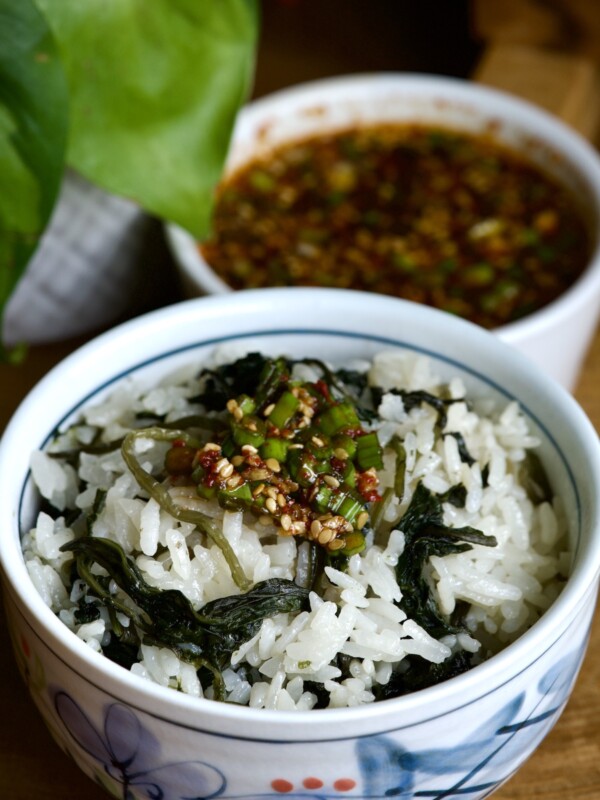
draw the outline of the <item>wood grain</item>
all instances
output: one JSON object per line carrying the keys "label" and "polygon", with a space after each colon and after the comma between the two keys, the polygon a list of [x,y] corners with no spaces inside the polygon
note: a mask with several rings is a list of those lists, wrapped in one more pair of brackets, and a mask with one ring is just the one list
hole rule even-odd
{"label": "wood grain", "polygon": [[600,119],[600,77],[596,64],[585,57],[512,43],[492,43],[485,51],[473,75],[475,80],[517,95],[532,102],[561,118],[586,138],[593,140],[597,135]]}

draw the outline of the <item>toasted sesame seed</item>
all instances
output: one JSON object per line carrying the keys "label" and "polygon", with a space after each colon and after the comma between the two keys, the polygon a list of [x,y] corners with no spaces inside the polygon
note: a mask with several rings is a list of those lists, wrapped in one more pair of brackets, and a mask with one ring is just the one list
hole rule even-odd
{"label": "toasted sesame seed", "polygon": [[274,409],[275,407],[275,403],[271,403],[264,409],[264,413],[263,411],[265,417],[268,417]]}
{"label": "toasted sesame seed", "polygon": [[287,504],[287,500],[285,496],[281,493],[278,493],[276,498],[278,506],[282,508]]}
{"label": "toasted sesame seed", "polygon": [[265,489],[265,484],[261,483],[252,490],[253,497],[257,497],[261,494],[262,494]]}
{"label": "toasted sesame seed", "polygon": [[265,462],[266,466],[274,472],[277,473],[281,471],[281,466],[278,460],[274,458],[268,458]]}
{"label": "toasted sesame seed", "polygon": [[328,543],[328,549],[331,551],[336,551],[343,548],[346,544],[345,539],[336,538]]}
{"label": "toasted sesame seed", "polygon": [[292,525],[292,519],[290,515],[288,514],[283,514],[280,521],[281,525],[282,528],[287,531],[291,529]]}
{"label": "toasted sesame seed", "polygon": [[331,487],[333,488],[337,488],[341,485],[340,484],[339,480],[332,475],[327,474],[323,476],[323,480]]}
{"label": "toasted sesame seed", "polygon": [[232,476],[226,480],[226,484],[228,489],[235,489],[243,483],[243,480],[241,476],[236,474]]}
{"label": "toasted sesame seed", "polygon": [[278,507],[276,501],[272,497],[268,497],[265,503],[265,505],[267,509],[271,514],[275,514],[277,510]]}
{"label": "toasted sesame seed", "polygon": [[336,458],[340,460],[347,460],[349,457],[349,453],[344,448],[340,447],[334,449],[333,453]]}
{"label": "toasted sesame seed", "polygon": [[244,415],[243,411],[236,400],[232,398],[227,402],[226,407],[227,409],[235,418],[238,421],[242,419]]}
{"label": "toasted sesame seed", "polygon": [[222,469],[229,465],[229,460],[226,458],[221,458],[216,462],[215,467],[216,471],[220,473]]}
{"label": "toasted sesame seed", "polygon": [[232,463],[228,463],[218,471],[221,478],[226,479],[232,475],[234,471],[234,467]]}
{"label": "toasted sesame seed", "polygon": [[252,467],[244,470],[244,477],[251,481],[264,481],[268,479],[270,475],[269,471],[266,469]]}
{"label": "toasted sesame seed", "polygon": [[270,486],[266,486],[266,492],[268,496],[274,500],[276,500],[278,494],[277,490],[274,486],[268,485]]}
{"label": "toasted sesame seed", "polygon": [[259,523],[264,526],[267,526],[272,524],[272,518],[268,515],[261,515],[258,520]]}
{"label": "toasted sesame seed", "polygon": [[311,441],[318,447],[323,447],[325,443],[324,442],[321,438],[315,435],[311,436]]}
{"label": "toasted sesame seed", "polygon": [[335,536],[333,531],[327,529],[323,529],[319,535],[318,540],[319,544],[324,545],[328,544]]}
{"label": "toasted sesame seed", "polygon": [[316,518],[311,522],[310,531],[313,536],[318,537],[321,532],[323,528],[322,524]]}
{"label": "toasted sesame seed", "polygon": [[204,451],[219,451],[221,450],[221,446],[217,444],[212,442],[209,442],[204,445],[203,450]]}
{"label": "toasted sesame seed", "polygon": [[235,455],[237,456],[232,457],[231,462],[235,467],[240,466],[245,462],[245,458],[244,457],[240,455]]}
{"label": "toasted sesame seed", "polygon": [[246,455],[253,455],[257,453],[259,453],[258,452],[257,448],[252,445],[248,444],[246,444],[242,446],[241,451]]}
{"label": "toasted sesame seed", "polygon": [[306,523],[303,521],[297,521],[292,523],[292,528],[296,534],[304,534],[306,531]]}
{"label": "toasted sesame seed", "polygon": [[369,516],[368,512],[364,511],[365,512],[360,513],[357,518],[356,523],[358,529],[362,529],[367,522],[369,518]]}

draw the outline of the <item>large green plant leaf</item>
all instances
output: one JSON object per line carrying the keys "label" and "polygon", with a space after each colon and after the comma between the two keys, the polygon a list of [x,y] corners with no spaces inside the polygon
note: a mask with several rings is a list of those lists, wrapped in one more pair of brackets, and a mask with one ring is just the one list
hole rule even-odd
{"label": "large green plant leaf", "polygon": [[0,0],[0,173],[2,180],[0,195],[0,309],[2,309],[39,241],[52,210],[63,174],[68,122],[68,93],[66,79],[51,32],[32,0]]}
{"label": "large green plant leaf", "polygon": [[220,176],[236,112],[248,93],[253,72],[258,26],[257,0],[72,0],[37,0],[54,30],[68,76],[71,95],[71,124],[68,162],[93,182],[114,193],[130,197],[151,213],[179,223],[200,237],[207,231],[214,185]]}

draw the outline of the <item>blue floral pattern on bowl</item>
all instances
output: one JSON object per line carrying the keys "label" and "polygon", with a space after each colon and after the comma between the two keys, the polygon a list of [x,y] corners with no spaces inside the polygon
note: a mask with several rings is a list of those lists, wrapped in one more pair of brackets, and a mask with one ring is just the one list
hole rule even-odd
{"label": "blue floral pattern on bowl", "polygon": [[115,703],[108,705],[105,710],[102,730],[98,730],[74,700],[66,692],[58,691],[55,696],[55,708],[70,735],[83,750],[101,765],[105,773],[115,785],[120,785],[122,800],[131,800],[137,796],[155,800],[204,800],[222,794],[226,779],[218,769],[200,761],[161,763],[161,744],[148,728],[144,727],[139,718],[129,707]]}
{"label": "blue floral pattern on bowl", "polygon": [[[347,292],[298,290],[283,303],[287,293],[267,290],[204,300],[161,311],[151,322],[131,322],[125,335],[114,331],[64,364],[2,439],[12,454],[3,471],[4,525],[0,554],[7,557],[6,608],[20,667],[34,700],[57,742],[89,776],[120,800],[249,800],[285,796],[298,800],[465,798],[480,800],[488,796],[530,756],[561,713],[584,654],[598,586],[598,438],[576,414],[567,395],[559,393],[492,338],[432,311],[380,296],[372,313],[364,315],[366,297]],[[69,631],[41,601],[20,559],[17,535],[30,524],[38,503],[30,483],[28,454],[60,423],[128,376],[151,382],[210,353],[216,344],[289,354],[320,353],[324,359],[370,358],[375,351],[397,346],[434,357],[446,374],[459,375],[472,391],[506,401],[518,399],[541,442],[540,454],[553,466],[552,483],[560,487],[564,510],[572,525],[572,578],[539,624],[492,660],[442,686],[363,709],[346,709],[298,714],[227,708],[148,683],[99,657]]]}
{"label": "blue floral pattern on bowl", "polygon": [[[307,774],[300,788],[284,778],[276,777],[269,781],[261,794],[229,793],[226,763],[219,765],[200,760],[177,761],[165,759],[160,741],[129,706],[114,702],[104,706],[101,726],[97,727],[71,696],[62,689],[54,690],[54,708],[69,736],[101,769],[102,777],[97,779],[117,797],[127,800],[204,800],[255,800],[283,795],[296,800],[333,800],[343,794],[370,800],[431,798],[435,800],[460,797],[485,798],[510,776],[525,747],[532,749],[556,720],[566,702],[583,654],[583,649],[576,649],[551,667],[538,682],[532,704],[523,691],[481,725],[469,739],[456,745],[428,750],[412,750],[393,733],[354,739],[353,748],[360,781],[340,778],[333,782],[329,791],[324,780]],[[533,727],[537,728],[535,738],[524,743],[520,734]],[[441,776],[446,783],[439,789],[434,779]],[[449,784],[447,776],[456,776]]]}

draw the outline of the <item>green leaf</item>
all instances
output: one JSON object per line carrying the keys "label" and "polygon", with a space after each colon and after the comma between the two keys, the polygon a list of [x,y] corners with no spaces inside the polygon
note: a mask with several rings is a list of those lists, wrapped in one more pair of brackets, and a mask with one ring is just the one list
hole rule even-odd
{"label": "green leaf", "polygon": [[182,225],[198,236],[204,235],[208,228],[214,186],[220,177],[236,113],[248,92],[253,72],[258,26],[257,0],[121,0],[109,3],[104,0],[37,0],[55,33],[68,77],[72,100],[68,163],[94,183],[111,192],[132,198],[149,212]]}
{"label": "green leaf", "polygon": [[[132,619],[144,643],[173,648],[181,658],[207,666],[218,672],[228,666],[233,651],[257,632],[263,620],[281,613],[296,613],[308,607],[309,590],[283,578],[272,578],[258,583],[245,593],[219,598],[208,603],[197,612],[183,593],[176,589],[160,589],[147,584],[139,568],[116,542],[100,537],[85,536],[66,544],[61,549],[65,552],[73,552],[76,558],[78,575],[84,580],[93,597],[99,598],[110,609],[121,611]],[[109,579],[96,576],[91,570],[95,562],[106,570],[109,576],[133,602],[139,611],[115,599],[109,588]],[[131,645],[136,632],[124,627],[122,637],[115,634],[122,644]],[[122,649],[115,645],[115,658],[125,660],[131,656],[131,648]],[[90,612],[88,602],[85,607]]]}
{"label": "green leaf", "polygon": [[0,0],[0,174],[2,178],[2,190],[0,194],[0,307],[1,311],[35,249],[51,213],[63,175],[68,123],[68,93],[66,80],[53,37],[45,21],[31,0]]}
{"label": "green leaf", "polygon": [[423,568],[432,555],[442,556],[469,551],[473,544],[492,547],[498,545],[495,538],[469,526],[452,528],[444,524],[442,502],[461,503],[462,493],[457,486],[443,495],[436,495],[419,482],[408,507],[396,527],[405,534],[405,547],[396,566],[396,579],[402,593],[400,605],[410,618],[414,619],[436,638],[462,629],[443,617],[427,580],[423,574]]}

